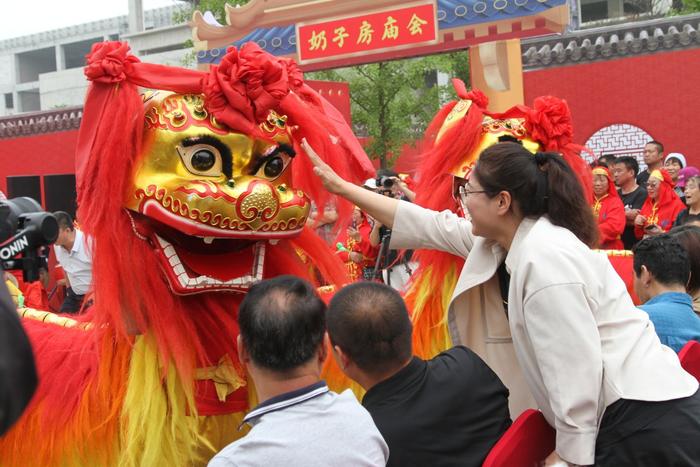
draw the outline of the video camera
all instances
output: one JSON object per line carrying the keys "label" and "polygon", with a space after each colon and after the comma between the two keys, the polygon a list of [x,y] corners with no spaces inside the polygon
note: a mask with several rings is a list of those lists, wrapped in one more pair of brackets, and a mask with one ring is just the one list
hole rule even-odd
{"label": "video camera", "polygon": [[58,236],[58,224],[53,215],[44,211],[36,201],[27,196],[0,201],[0,265],[3,270],[22,270],[24,282],[32,282],[39,279],[39,267],[48,267],[48,248],[43,248],[55,242]]}
{"label": "video camera", "polygon": [[391,189],[394,185],[396,181],[396,178],[391,176],[381,176],[376,179],[376,184],[378,188]]}

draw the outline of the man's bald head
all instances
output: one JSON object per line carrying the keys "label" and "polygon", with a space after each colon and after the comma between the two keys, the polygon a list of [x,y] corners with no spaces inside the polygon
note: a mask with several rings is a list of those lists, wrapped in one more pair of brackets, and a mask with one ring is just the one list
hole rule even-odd
{"label": "man's bald head", "polygon": [[385,285],[372,282],[358,282],[345,287],[335,295],[329,305],[326,318],[328,334],[333,345],[340,347],[356,366],[367,373],[376,375],[392,371],[402,367],[413,356],[411,343],[412,327],[405,304],[397,291]]}
{"label": "man's bald head", "polygon": [[286,275],[258,282],[251,287],[240,305],[238,318],[241,337],[254,363],[260,367],[279,372],[290,371],[310,361],[316,354],[322,343],[325,330],[325,313],[326,307],[311,284],[297,277]]}

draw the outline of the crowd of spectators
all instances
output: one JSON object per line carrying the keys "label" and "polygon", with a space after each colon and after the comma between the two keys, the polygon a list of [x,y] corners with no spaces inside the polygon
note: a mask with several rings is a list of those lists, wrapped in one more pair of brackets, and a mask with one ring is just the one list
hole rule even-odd
{"label": "crowd of spectators", "polygon": [[[675,226],[698,219],[700,212],[700,198],[697,194],[700,169],[687,165],[685,155],[675,152],[664,155],[664,145],[657,141],[650,141],[644,147],[643,158],[646,168],[641,171],[637,160],[630,156],[616,157],[610,154],[603,155],[592,165],[594,198],[592,207],[598,220],[601,249],[623,249],[631,250],[637,242],[644,238],[665,233]],[[624,210],[620,212],[616,198],[620,200]],[[617,197],[613,192],[616,187]]]}
{"label": "crowd of spectators", "polygon": [[[496,374],[473,351],[458,345],[426,362],[412,354],[412,327],[406,307],[398,292],[386,285],[367,281],[349,285],[337,293],[327,307],[310,284],[294,276],[281,276],[254,285],[243,300],[239,312],[240,334],[238,341],[239,354],[253,380],[260,404],[243,419],[253,428],[246,437],[231,444],[211,460],[210,467],[238,465],[305,465],[409,466],[414,465],[479,466],[511,423],[508,405],[508,391]],[[320,378],[322,365],[329,352],[346,375],[366,390],[361,405],[348,389],[340,394],[331,391]]]}
{"label": "crowd of spectators", "polygon": [[[413,251],[390,249],[391,230],[355,206],[349,223],[335,217],[335,229],[337,233],[333,241],[329,242],[337,255],[345,264],[351,280],[378,280],[390,285],[398,290],[404,291],[412,274],[417,265],[411,261]],[[377,177],[366,180],[361,187],[365,189],[389,197],[413,202],[416,193],[411,189],[412,181],[409,176],[386,169],[382,169],[377,172]],[[318,229],[320,223],[313,213],[307,224]]]}

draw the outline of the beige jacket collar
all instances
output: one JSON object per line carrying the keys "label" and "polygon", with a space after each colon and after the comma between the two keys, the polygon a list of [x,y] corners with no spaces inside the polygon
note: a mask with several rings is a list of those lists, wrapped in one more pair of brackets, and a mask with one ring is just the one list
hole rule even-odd
{"label": "beige jacket collar", "polygon": [[463,293],[489,280],[496,272],[498,267],[506,255],[506,250],[504,249],[494,241],[480,237],[476,237],[474,241],[474,246],[467,257],[454,291],[452,297],[453,300]]}
{"label": "beige jacket collar", "polygon": [[[489,240],[482,237],[475,237],[474,246],[466,259],[465,265],[461,272],[460,276],[453,294],[453,300],[461,294],[474,287],[484,283],[494,276],[499,266],[505,257],[507,270],[510,274],[516,267],[522,250],[521,246],[524,239],[539,219],[525,218],[518,227],[509,252],[493,240]],[[539,220],[550,222],[544,217]]]}

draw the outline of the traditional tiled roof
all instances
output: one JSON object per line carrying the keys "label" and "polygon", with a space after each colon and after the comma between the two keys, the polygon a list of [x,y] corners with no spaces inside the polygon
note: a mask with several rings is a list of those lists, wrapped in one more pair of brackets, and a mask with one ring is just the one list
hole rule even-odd
{"label": "traditional tiled roof", "polygon": [[16,116],[0,117],[0,139],[14,138],[52,132],[74,130],[79,128],[82,116],[82,106],[59,109],[58,110],[27,113]]}
{"label": "traditional tiled roof", "polygon": [[[567,0],[437,0],[437,17],[439,30],[446,30],[489,22],[510,19],[532,15],[565,4]],[[261,48],[272,54],[279,56],[292,54],[296,52],[296,39],[295,24],[285,26],[256,29],[239,40],[229,44],[238,47],[249,41],[256,41]],[[227,46],[197,52],[197,59],[199,64],[217,64],[226,51]]]}
{"label": "traditional tiled roof", "polygon": [[700,28],[700,14],[692,14],[651,20],[647,21],[612,25],[593,29],[573,32],[563,36],[524,40],[521,47],[523,67],[525,70],[603,60],[633,55],[653,53],[667,50],[700,47],[700,36],[697,32]]}
{"label": "traditional tiled roof", "polygon": [[510,19],[517,17],[526,16],[541,12],[553,7],[565,4],[567,0],[438,0],[437,17],[440,29],[447,29],[481,23]]}
{"label": "traditional tiled roof", "polygon": [[[239,47],[243,44],[250,41],[256,42],[262,48],[273,55],[280,56],[292,54],[296,52],[296,37],[294,24],[285,26],[264,28],[258,28],[251,32],[241,39],[231,44],[232,46]],[[197,52],[197,59],[199,64],[218,64],[226,51],[227,47],[216,48]]]}

